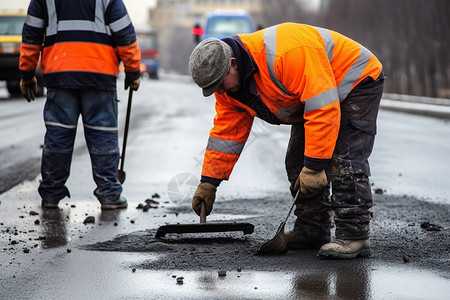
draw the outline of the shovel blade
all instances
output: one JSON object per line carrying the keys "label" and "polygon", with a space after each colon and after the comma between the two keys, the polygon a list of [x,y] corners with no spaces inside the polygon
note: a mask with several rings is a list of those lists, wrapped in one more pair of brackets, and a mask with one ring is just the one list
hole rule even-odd
{"label": "shovel blade", "polygon": [[262,245],[260,247],[256,254],[259,255],[278,255],[283,254],[287,252],[287,242],[286,237],[284,233],[285,227],[286,222],[282,222],[279,226],[277,231],[274,237],[270,240],[266,242]]}

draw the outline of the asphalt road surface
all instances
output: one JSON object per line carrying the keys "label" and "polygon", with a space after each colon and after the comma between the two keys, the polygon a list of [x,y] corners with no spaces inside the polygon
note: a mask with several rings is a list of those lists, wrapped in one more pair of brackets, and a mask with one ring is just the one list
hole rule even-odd
{"label": "asphalt road surface", "polygon": [[[372,258],[347,261],[321,260],[314,251],[291,251],[282,256],[264,257],[254,255],[260,245],[272,237],[288,210],[291,201],[284,166],[284,156],[289,134],[289,126],[272,126],[256,120],[251,135],[230,179],[219,187],[213,212],[207,222],[248,222],[255,225],[255,233],[246,236],[239,232],[210,234],[168,235],[160,240],[155,238],[157,227],[167,224],[196,224],[199,220],[190,207],[190,199],[199,179],[203,154],[214,113],[214,98],[203,98],[200,91],[187,77],[164,77],[159,80],[144,80],[138,92],[134,94],[125,166],[126,176],[123,195],[128,199],[129,206],[126,210],[102,212],[98,202],[92,193],[95,188],[91,174],[90,163],[80,123],[68,186],[73,198],[61,200],[59,210],[42,210],[37,192],[41,146],[45,129],[42,120],[43,97],[29,104],[23,99],[8,99],[0,92],[0,255],[0,299],[11,299],[249,299],[446,299],[450,293],[450,188],[446,170],[450,164],[450,122],[445,119],[380,110],[377,139],[371,162],[375,206],[371,230]],[[122,135],[128,92],[118,90]],[[287,227],[291,227],[295,219],[291,215]],[[94,223],[86,223],[88,217],[94,217]]]}

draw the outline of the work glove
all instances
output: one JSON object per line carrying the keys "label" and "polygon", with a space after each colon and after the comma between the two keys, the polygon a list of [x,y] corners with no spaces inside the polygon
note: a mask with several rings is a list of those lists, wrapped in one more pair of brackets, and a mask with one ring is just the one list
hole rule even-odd
{"label": "work glove", "polygon": [[127,90],[129,86],[132,90],[137,91],[140,85],[140,78],[136,78],[138,79],[132,80],[125,79],[125,87],[124,85],[125,90]]}
{"label": "work glove", "polygon": [[318,171],[310,169],[306,167],[303,167],[301,172],[298,177],[294,186],[294,190],[296,191],[300,188],[301,193],[305,195],[308,194],[313,193],[327,186],[327,179],[326,175],[325,170]]}
{"label": "work glove", "polygon": [[194,194],[192,201],[192,207],[196,214],[200,216],[201,207],[201,203],[204,202],[205,203],[206,215],[210,214],[212,210],[214,201],[215,201],[216,187],[212,184],[208,182],[203,182],[198,185],[198,186]]}
{"label": "work glove", "polygon": [[20,84],[20,88],[22,95],[26,98],[28,102],[30,102],[35,99],[35,94],[37,94],[37,89],[38,89],[36,76],[28,79],[21,79]]}

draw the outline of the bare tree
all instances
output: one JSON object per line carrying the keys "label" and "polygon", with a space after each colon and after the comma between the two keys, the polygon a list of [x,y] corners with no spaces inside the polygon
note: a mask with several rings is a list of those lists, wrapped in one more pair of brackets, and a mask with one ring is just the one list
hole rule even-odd
{"label": "bare tree", "polygon": [[[327,28],[337,31],[357,41],[372,51],[383,63],[384,70],[388,77],[385,87],[386,92],[450,98],[450,35],[448,31],[450,27],[450,0],[322,0],[323,6],[321,10],[315,13],[303,10],[298,0],[263,0],[264,11],[259,15],[253,15],[256,24],[266,27],[283,22],[293,22],[304,23]],[[196,44],[187,28],[165,28],[164,41],[161,45],[162,58],[161,64],[166,70],[183,74],[188,74],[188,58]]]}
{"label": "bare tree", "polygon": [[189,58],[190,54],[196,46],[194,39],[189,29],[182,27],[174,27],[165,29],[164,33],[160,34],[165,40],[162,44],[160,52],[165,54],[161,56],[161,64],[168,72],[172,72],[180,74],[189,74],[188,65]]}
{"label": "bare tree", "polygon": [[436,97],[450,97],[450,35],[448,31],[450,27],[450,0],[379,0],[375,1],[365,0],[329,0],[326,7],[316,14],[303,11],[296,0],[287,0],[271,1],[267,0],[261,19],[267,21],[267,26],[287,21],[291,21],[329,28],[337,31],[354,39],[368,48],[382,61],[387,76],[385,92],[420,95]]}

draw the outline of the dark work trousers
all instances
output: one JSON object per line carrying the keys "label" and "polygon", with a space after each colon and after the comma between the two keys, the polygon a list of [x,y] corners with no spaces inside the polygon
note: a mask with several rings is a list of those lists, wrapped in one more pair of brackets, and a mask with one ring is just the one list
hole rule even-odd
{"label": "dark work trousers", "polygon": [[[369,180],[370,170],[368,159],[372,151],[376,133],[376,122],[383,90],[385,76],[383,72],[375,82],[370,76],[357,85],[341,103],[341,116],[340,129],[332,159],[326,171],[329,183],[331,183],[331,200],[329,188],[324,189],[315,195],[315,199],[298,200],[294,214],[298,217],[293,230],[308,236],[317,237],[330,236],[330,216],[333,212],[336,229],[336,239],[359,240],[368,238],[371,215],[369,210],[372,206],[372,194]],[[305,134],[304,121],[292,125],[290,138],[285,161],[288,178],[291,184],[291,191],[294,195],[294,185],[304,165]]]}
{"label": "dark work trousers", "polygon": [[71,161],[77,128],[78,118],[82,116],[85,137],[91,160],[93,178],[97,186],[93,193],[101,203],[113,202],[120,198],[122,187],[116,178],[120,156],[118,144],[118,134],[117,119],[118,111],[116,91],[77,90],[73,89],[57,90],[49,89],[47,93],[47,99],[44,109],[44,119],[47,131],[45,136],[41,168],[42,179],[38,191],[43,200],[50,203],[57,203],[66,196],[70,197],[69,190],[65,185],[70,173]]}

